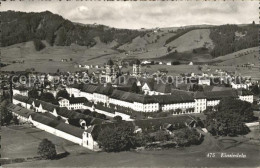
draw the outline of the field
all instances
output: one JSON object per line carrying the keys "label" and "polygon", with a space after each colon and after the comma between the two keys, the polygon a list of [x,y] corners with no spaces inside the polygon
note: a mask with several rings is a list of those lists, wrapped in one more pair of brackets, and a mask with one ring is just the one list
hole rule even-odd
{"label": "field", "polygon": [[[162,150],[119,152],[121,153],[108,153],[104,152],[80,154],[76,155],[70,155],[66,157],[59,160],[45,161],[46,160],[39,161],[27,162],[16,164],[5,165],[5,167],[65,167],[113,167],[185,167],[213,167],[256,167],[260,166],[259,160],[260,152],[260,146],[259,141],[256,143],[248,138],[243,136],[235,137],[221,137],[216,139],[208,134],[206,134],[203,142],[201,145],[184,148]],[[229,154],[233,153],[235,154],[237,153],[246,155],[246,158],[220,158],[221,153],[225,153]],[[212,158],[208,157],[208,153],[215,153],[216,156]],[[257,133],[260,130],[255,130]]]}
{"label": "field", "polygon": [[85,152],[91,152],[85,148],[83,148],[78,145],[66,140],[53,135],[43,131],[36,128],[33,128],[27,125],[22,125],[24,126],[15,126],[1,127],[2,131],[1,144],[2,145],[1,152],[1,157],[4,158],[23,158],[34,157],[38,156],[37,151],[38,146],[42,139],[46,138],[52,141],[55,145],[58,153],[62,153],[66,151],[70,153]]}
{"label": "field", "polygon": [[237,66],[235,65],[240,65],[248,63],[252,63],[256,65],[257,66],[259,66],[259,60],[258,47],[253,47],[255,48],[250,48],[246,49],[236,52],[223,56],[218,57],[212,60],[214,62],[220,62],[219,65],[226,65],[233,66],[231,65]]}
{"label": "field", "polygon": [[168,44],[167,45],[167,46],[176,47],[173,49],[175,49],[179,52],[189,51],[198,48],[203,47],[204,45],[208,48],[213,48],[214,46],[212,41],[209,37],[210,31],[209,29],[200,29],[196,30],[193,30],[187,33],[180,37]]}
{"label": "field", "polygon": [[[32,42],[25,42],[27,43],[22,43],[2,48],[1,49],[1,60],[5,63],[10,64],[9,66],[2,68],[2,70],[11,71],[23,71],[29,68],[34,68],[40,72],[56,72],[58,68],[61,71],[76,71],[80,69],[76,67],[78,64],[99,65],[103,65],[110,57],[114,58],[116,54],[116,56],[120,56],[120,53],[111,49],[94,47],[90,49],[84,46],[72,45],[68,47],[58,46],[51,47],[46,44],[47,46],[46,48],[40,51],[35,50]],[[24,61],[24,63],[13,63],[14,60],[19,62]],[[69,62],[62,62],[62,59],[67,59]],[[69,59],[72,58],[72,61]]]}
{"label": "field", "polygon": [[[0,69],[4,71],[24,71],[33,68],[39,72],[55,72],[59,69],[61,71],[70,71],[72,72],[80,70],[85,70],[87,69],[77,67],[79,64],[86,65],[103,65],[110,58],[119,61],[127,57],[143,59],[152,58],[157,58],[166,53],[166,47],[160,46],[164,43],[160,39],[164,39],[166,35],[160,37],[157,44],[147,44],[148,52],[143,52],[127,55],[109,48],[116,44],[116,42],[105,44],[101,43],[99,39],[95,39],[98,41],[97,46],[90,48],[83,46],[79,46],[74,44],[70,46],[57,46],[51,47],[45,42],[47,47],[41,51],[36,51],[32,42],[21,43],[6,47],[1,47],[1,61],[9,65]],[[217,66],[203,66],[207,71],[205,72],[213,72],[217,69],[221,69],[229,71],[234,71],[238,74],[256,77],[260,76],[259,68],[258,51],[257,47],[243,50],[230,54],[213,59]],[[191,73],[189,72],[202,73],[198,69],[197,65],[192,66],[186,65],[171,66],[159,65],[154,65],[149,67],[143,66],[142,68],[142,72],[148,72],[153,73],[162,68],[167,68],[169,75],[176,75],[182,73]],[[207,61],[211,60],[211,56],[187,53],[182,56],[188,59],[186,60]],[[207,29],[202,29],[198,30],[194,30],[186,34],[192,33],[190,36],[196,39],[200,36],[210,44],[210,42],[207,38],[207,33],[205,33]],[[238,66],[246,63],[254,63],[255,67],[251,69]],[[141,40],[140,36],[132,41],[134,42],[128,45],[131,46],[137,46]],[[188,41],[185,41],[184,35],[174,41],[183,38],[182,42],[184,46],[188,47]],[[126,69],[122,69],[123,72],[132,71],[132,66]],[[161,58],[158,60],[165,61],[173,58]],[[172,34],[165,31],[159,33],[164,34]],[[62,62],[62,59],[67,59],[67,62]],[[151,45],[160,45],[158,46],[148,47]],[[95,69],[91,69],[90,72],[97,70]],[[17,63],[12,63],[14,61],[19,62]],[[199,32],[203,30],[203,34]],[[197,45],[201,45],[199,41]],[[178,56],[174,59],[178,60]],[[23,61],[25,63],[19,63]]]}
{"label": "field", "polygon": [[[172,53],[176,50],[179,52],[189,52],[189,54],[194,49],[200,48],[204,46],[208,48],[212,48],[214,46],[211,39],[209,38],[210,30],[208,29],[203,29],[193,30],[187,33],[168,44],[166,46],[165,44],[166,40],[175,35],[177,34],[173,32],[172,32],[168,29],[161,29],[161,31],[148,33],[143,37],[138,37],[134,39],[131,43],[120,46],[119,49],[122,49],[127,51],[131,51],[130,54],[132,56],[144,59],[157,58],[159,58],[167,54],[167,49],[168,47],[172,48]],[[192,59],[194,58],[190,58],[188,59]],[[176,30],[171,30],[174,31]]]}

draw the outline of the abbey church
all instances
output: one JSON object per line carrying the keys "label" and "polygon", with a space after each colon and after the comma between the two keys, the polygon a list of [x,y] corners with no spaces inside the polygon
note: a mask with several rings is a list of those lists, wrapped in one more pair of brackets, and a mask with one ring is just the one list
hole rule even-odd
{"label": "abbey church", "polygon": [[[107,84],[108,83],[112,83],[112,81],[114,81],[117,77],[117,72],[118,74],[121,69],[119,68],[115,68],[116,65],[114,63],[111,59],[109,59],[105,66],[105,75],[100,76],[103,77],[104,77]],[[133,67],[131,76],[137,77],[141,77],[141,64],[140,60],[136,59],[135,59],[133,63]]]}

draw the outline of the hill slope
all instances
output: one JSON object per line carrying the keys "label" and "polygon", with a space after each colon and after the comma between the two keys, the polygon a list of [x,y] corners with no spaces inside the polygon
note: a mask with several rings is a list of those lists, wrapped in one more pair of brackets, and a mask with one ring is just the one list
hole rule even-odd
{"label": "hill slope", "polygon": [[198,29],[196,30],[192,30],[185,34],[173,41],[166,45],[167,47],[169,46],[173,48],[179,52],[190,51],[194,49],[204,47],[209,48],[213,48],[214,46],[212,41],[209,36],[210,34],[210,29]]}
{"label": "hill slope", "polygon": [[[68,63],[71,67],[75,64],[103,64],[109,58],[120,60],[127,58],[152,59],[172,61],[178,60],[184,62],[211,62],[211,60],[218,62],[225,62],[222,64],[232,64],[229,54],[245,49],[258,46],[258,25],[253,24],[249,25],[196,26],[190,26],[178,28],[162,28],[143,30],[137,30],[117,29],[101,25],[87,25],[74,23],[50,12],[31,13],[8,11],[6,12],[1,12],[2,41],[1,46],[2,53],[1,57],[3,62],[9,64],[17,60],[25,60],[26,64],[47,61],[46,64],[50,64],[49,59],[60,62],[63,59],[68,59],[73,58],[73,61]],[[36,51],[32,42],[35,38],[44,43],[47,47],[40,51]],[[244,58],[239,60],[251,60],[251,54],[249,59]],[[220,56],[224,56],[219,59],[213,59]]]}
{"label": "hill slope", "polygon": [[7,46],[23,42],[26,42],[36,38],[38,39],[45,40],[51,45],[63,46],[67,46],[73,43],[84,46],[88,46],[90,47],[96,45],[95,37],[99,37],[101,42],[106,43],[113,42],[111,41],[116,40],[119,44],[123,44],[129,42],[136,37],[144,35],[146,33],[143,31],[120,29],[109,28],[105,26],[101,25],[93,26],[84,26],[79,24],[75,24],[68,20],[66,20],[60,16],[47,11],[39,13],[30,13],[20,12],[8,11],[6,12],[1,12],[0,14],[2,33],[2,41],[1,46]]}

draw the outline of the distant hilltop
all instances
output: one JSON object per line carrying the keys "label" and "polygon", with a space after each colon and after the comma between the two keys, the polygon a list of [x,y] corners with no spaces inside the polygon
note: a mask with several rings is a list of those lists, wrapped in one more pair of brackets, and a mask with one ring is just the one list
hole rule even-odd
{"label": "distant hilltop", "polygon": [[112,49],[128,55],[140,55],[140,57],[148,58],[171,58],[187,60],[192,60],[188,56],[212,58],[232,53],[240,50],[258,46],[258,27],[255,23],[244,25],[223,25],[219,26],[205,25],[198,26],[200,25],[181,27],[174,27],[147,29],[142,28],[138,30],[124,29],[119,29],[97,24],[87,25],[79,23],[74,23],[48,11],[37,13],[32,12],[30,13],[10,11],[1,12],[2,42],[1,47],[9,46],[14,44],[32,41],[35,43],[37,50],[40,50],[44,48],[44,44],[40,44],[44,39],[51,46],[69,46],[72,44],[76,44],[82,46],[87,46],[88,48],[100,46]]}

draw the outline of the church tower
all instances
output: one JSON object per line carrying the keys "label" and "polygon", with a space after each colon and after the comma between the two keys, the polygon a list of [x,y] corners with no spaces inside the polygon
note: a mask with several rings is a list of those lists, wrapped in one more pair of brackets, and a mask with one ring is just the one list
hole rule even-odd
{"label": "church tower", "polygon": [[140,76],[141,74],[141,63],[139,59],[136,59],[133,64],[133,76]]}
{"label": "church tower", "polygon": [[114,80],[116,77],[116,76],[114,68],[114,62],[110,59],[109,59],[106,65],[106,83],[111,83],[113,79]]}

